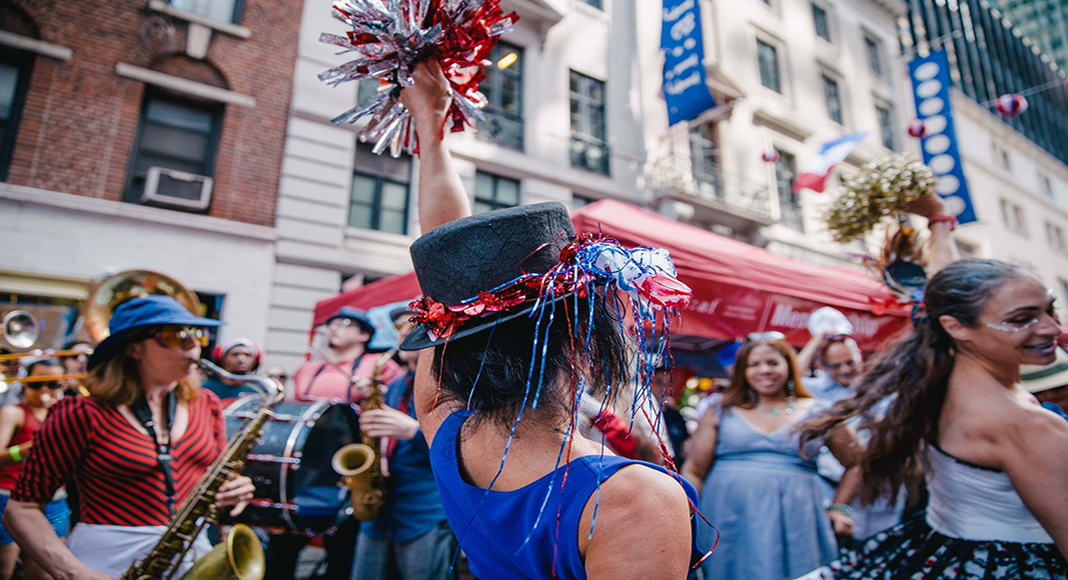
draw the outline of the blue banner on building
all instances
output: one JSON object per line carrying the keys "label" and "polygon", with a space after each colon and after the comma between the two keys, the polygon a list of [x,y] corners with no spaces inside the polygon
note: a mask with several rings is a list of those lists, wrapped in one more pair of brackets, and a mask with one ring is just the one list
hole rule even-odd
{"label": "blue banner on building", "polygon": [[926,57],[914,59],[908,64],[918,119],[924,122],[925,131],[920,140],[924,161],[938,177],[936,191],[942,196],[948,213],[955,215],[962,224],[977,221],[963,170],[959,152],[951,106],[950,92],[951,86],[949,62],[945,50],[936,50]]}
{"label": "blue banner on building", "polygon": [[661,46],[665,56],[663,86],[663,93],[667,105],[670,125],[693,119],[705,111],[715,106],[715,102],[708,88],[703,60],[704,56],[701,21],[698,0],[663,0]]}

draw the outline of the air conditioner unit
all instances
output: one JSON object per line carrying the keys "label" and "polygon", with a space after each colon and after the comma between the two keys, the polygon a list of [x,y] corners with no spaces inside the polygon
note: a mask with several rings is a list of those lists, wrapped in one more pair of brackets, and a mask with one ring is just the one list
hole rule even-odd
{"label": "air conditioner unit", "polygon": [[171,169],[153,166],[148,169],[144,191],[139,203],[174,208],[198,211],[203,211],[207,209],[210,203],[213,181],[211,177],[192,174]]}

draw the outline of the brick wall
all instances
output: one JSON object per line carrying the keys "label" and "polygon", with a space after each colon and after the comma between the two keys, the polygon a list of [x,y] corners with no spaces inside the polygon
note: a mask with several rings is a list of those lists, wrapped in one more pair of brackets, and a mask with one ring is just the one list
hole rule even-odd
{"label": "brick wall", "polygon": [[152,29],[145,22],[160,24],[160,16],[145,10],[145,0],[83,0],[75,3],[55,0],[15,0],[0,8],[0,27],[26,36],[35,30],[41,40],[73,49],[73,57],[67,62],[36,56],[8,177],[9,183],[111,200],[121,200],[134,143],[145,84],[116,75],[117,62],[147,68],[255,97],[255,108],[226,105],[215,164],[214,189],[209,216],[263,225],[273,224],[301,16],[302,2],[286,0],[246,0],[241,25],[253,31],[250,39],[242,39],[215,31],[205,60],[184,57],[187,22],[171,18],[174,43],[143,41]]}

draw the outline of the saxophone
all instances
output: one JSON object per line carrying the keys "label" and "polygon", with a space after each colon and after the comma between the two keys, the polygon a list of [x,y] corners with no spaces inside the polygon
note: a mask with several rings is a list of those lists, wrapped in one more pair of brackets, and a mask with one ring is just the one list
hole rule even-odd
{"label": "saxophone", "polygon": [[[206,360],[197,360],[201,368],[223,378],[254,383],[264,389],[264,404],[257,413],[229,442],[225,450],[208,469],[197,486],[174,514],[165,532],[146,557],[132,564],[123,576],[122,580],[151,580],[172,577],[192,544],[207,524],[217,522],[219,516],[213,502],[219,487],[242,471],[246,457],[256,444],[265,423],[272,414],[271,407],[283,397],[284,391],[274,380],[263,377],[232,375]],[[211,552],[198,560],[181,579],[192,580],[219,578],[236,578],[240,580],[262,580],[265,573],[265,558],[259,539],[248,526],[237,524],[231,530],[226,543],[215,547]]]}
{"label": "saxophone", "polygon": [[[353,514],[358,521],[369,521],[377,518],[385,500],[384,479],[382,470],[381,443],[380,438],[361,435],[361,443],[354,443],[343,447],[336,452],[332,459],[332,466],[335,471],[343,476],[340,484],[349,488]],[[383,405],[382,385],[380,375],[383,368],[399,349],[395,347],[380,356],[374,368],[369,387],[370,392],[360,405],[361,411],[376,410],[381,409]]]}

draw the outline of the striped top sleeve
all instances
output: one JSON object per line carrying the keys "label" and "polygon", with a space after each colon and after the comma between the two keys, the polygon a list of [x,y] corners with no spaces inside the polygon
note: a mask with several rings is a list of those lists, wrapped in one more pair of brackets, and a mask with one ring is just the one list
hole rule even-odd
{"label": "striped top sleeve", "polygon": [[34,441],[12,495],[13,500],[26,502],[45,503],[51,500],[56,491],[72,478],[79,466],[96,433],[97,413],[98,407],[89,403],[88,399],[79,397],[61,400],[50,412],[35,436]]}

